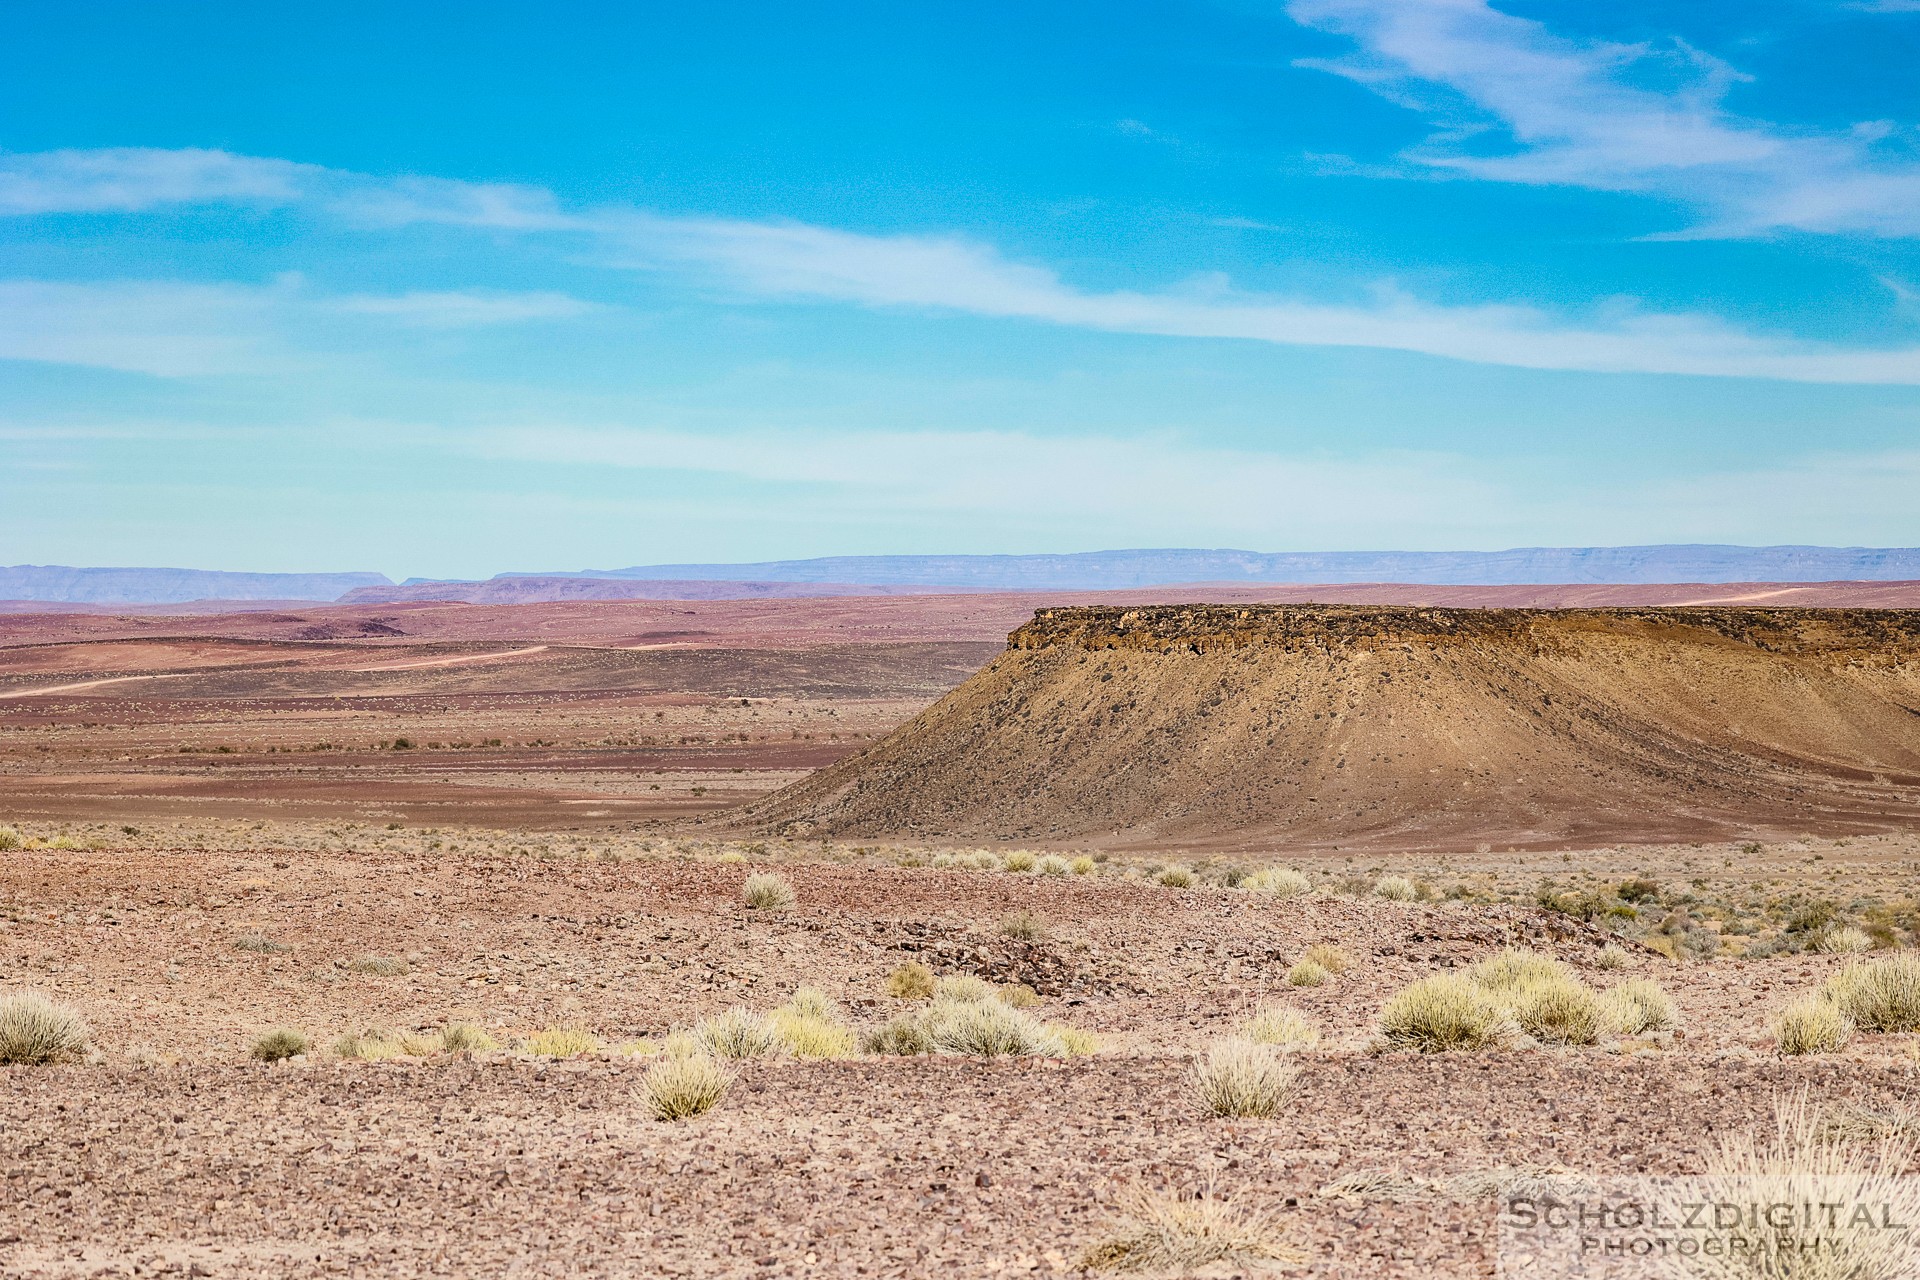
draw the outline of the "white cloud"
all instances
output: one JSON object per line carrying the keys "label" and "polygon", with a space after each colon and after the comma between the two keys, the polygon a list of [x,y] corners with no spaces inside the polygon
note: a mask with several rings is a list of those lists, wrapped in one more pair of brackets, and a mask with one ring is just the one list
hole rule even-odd
{"label": "white cloud", "polygon": [[[1405,351],[1471,362],[1537,369],[1701,375],[1835,383],[1920,384],[1920,347],[1840,348],[1743,330],[1709,315],[1646,310],[1615,300],[1583,318],[1516,304],[1441,304],[1380,284],[1360,302],[1334,302],[1245,293],[1217,275],[1154,291],[1087,291],[1074,288],[1045,267],[1009,261],[989,245],[952,235],[871,235],[798,223],[660,216],[624,206],[569,210],[544,189],[416,178],[391,180],[229,156],[237,173],[273,173],[277,164],[296,174],[303,199],[361,227],[427,224],[531,235],[561,234],[587,244],[592,257],[606,267],[688,273],[757,298],[815,299],[875,307],[929,309],[1125,333]],[[339,308],[421,324],[476,324],[554,318],[588,309],[556,294],[505,295],[465,291],[335,303]],[[77,207],[133,191],[131,175],[171,171],[146,152],[66,153],[42,168],[98,176],[99,188],[55,184],[42,191],[43,209],[56,189],[69,191]],[[226,360],[217,342],[191,358],[161,329],[127,341],[141,367]],[[1511,85],[1487,46],[1457,41],[1438,43],[1517,104],[1526,80]],[[92,341],[68,328],[64,337],[37,339],[18,320],[6,326],[17,349],[108,347],[121,324],[103,314],[104,335]],[[240,185],[150,184],[120,198],[205,200]],[[1469,0],[1411,0],[1406,10],[1490,15],[1497,30],[1518,23]],[[1539,161],[1566,166],[1573,154],[1629,156],[1634,149],[1607,133]],[[1532,82],[1579,76],[1545,54]],[[1299,4],[1364,10],[1362,0],[1299,0]],[[199,317],[213,300],[191,294],[186,310]]]}
{"label": "white cloud", "polygon": [[418,291],[395,295],[350,295],[331,300],[327,305],[344,313],[374,316],[424,328],[457,328],[508,324],[576,317],[597,309],[594,305],[558,292],[499,293],[479,291]]}
{"label": "white cloud", "polygon": [[0,155],[0,214],[22,215],[69,212],[139,211],[166,204],[225,202],[280,204],[298,200],[327,170],[279,159],[238,156],[219,150],[185,149],[114,148]]}
{"label": "white cloud", "polygon": [[1676,199],[1703,211],[1707,221],[1690,235],[1751,235],[1778,229],[1899,236],[1920,235],[1920,169],[1874,150],[1889,132],[1884,121],[1839,134],[1798,131],[1735,116],[1722,106],[1729,86],[1746,78],[1725,63],[1677,40],[1664,47],[1572,41],[1555,35],[1542,24],[1501,13],[1482,0],[1292,0],[1287,11],[1302,24],[1352,37],[1361,47],[1347,59],[1303,61],[1303,65],[1339,74],[1436,119],[1438,133],[1404,157],[1413,164],[1489,180],[1647,193]]}
{"label": "white cloud", "polygon": [[[0,358],[98,367],[170,377],[282,374],[316,366],[312,352],[322,346],[378,346],[378,333],[368,334],[369,324],[449,329],[567,318],[593,310],[591,305],[558,293],[419,292],[391,296],[315,294],[296,276],[261,285],[126,280],[84,283],[26,280],[0,281]],[[339,333],[342,318],[357,322],[350,333]]]}

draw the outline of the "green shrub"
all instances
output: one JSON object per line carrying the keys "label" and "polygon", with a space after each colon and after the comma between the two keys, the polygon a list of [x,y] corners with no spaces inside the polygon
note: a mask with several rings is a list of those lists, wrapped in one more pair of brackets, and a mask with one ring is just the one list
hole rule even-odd
{"label": "green shrub", "polygon": [[1636,978],[1627,980],[1608,990],[1602,997],[1602,1005],[1609,1022],[1620,1034],[1629,1035],[1670,1030],[1677,1025],[1677,1011],[1672,998],[1656,983],[1648,979]]}
{"label": "green shrub", "polygon": [[1325,984],[1332,976],[1328,969],[1313,960],[1303,958],[1289,969],[1286,982],[1295,987],[1314,987]]}
{"label": "green shrub", "polygon": [[1854,1030],[1854,1024],[1845,1012],[1830,1001],[1815,996],[1803,999],[1781,1011],[1773,1020],[1772,1028],[1778,1052],[1784,1057],[1835,1052],[1845,1047]]}
{"label": "green shrub", "polygon": [[1883,958],[1851,964],[1828,980],[1822,994],[1846,1014],[1856,1028],[1863,1031],[1905,1033],[1920,1030],[1920,953],[1903,952]]}
{"label": "green shrub", "polygon": [[1479,983],[1460,975],[1438,975],[1415,982],[1390,998],[1381,1013],[1381,1033],[1388,1046],[1430,1053],[1503,1047],[1513,1040],[1516,1028],[1506,1011]]}

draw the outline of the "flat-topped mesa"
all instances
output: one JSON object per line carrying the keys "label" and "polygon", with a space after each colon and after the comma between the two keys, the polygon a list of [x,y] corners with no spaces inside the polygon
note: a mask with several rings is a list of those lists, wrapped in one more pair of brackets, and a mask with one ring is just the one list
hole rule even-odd
{"label": "flat-topped mesa", "polygon": [[1901,610],[1684,606],[1574,609],[1498,609],[1349,605],[1194,605],[1047,607],[1009,635],[1010,651],[1063,650],[1203,653],[1258,648],[1335,650],[1507,640],[1533,646],[1557,644],[1574,635],[1612,632],[1627,635],[1691,631],[1777,653],[1807,655],[1858,652],[1887,657],[1920,655],[1920,610]]}
{"label": "flat-topped mesa", "polygon": [[755,804],[749,811],[771,831],[851,837],[1073,841],[1147,848],[1471,848],[1480,843],[1538,847],[1585,841],[1730,838],[1920,827],[1920,611],[1682,607],[1554,610],[1354,606],[1195,605],[1041,609],[990,665],[883,741]]}

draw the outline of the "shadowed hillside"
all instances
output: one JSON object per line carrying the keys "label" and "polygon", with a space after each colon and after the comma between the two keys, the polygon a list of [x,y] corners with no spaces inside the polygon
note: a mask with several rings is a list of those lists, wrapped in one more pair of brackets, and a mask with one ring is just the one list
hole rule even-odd
{"label": "shadowed hillside", "polygon": [[1349,606],[1192,606],[1040,610],[988,667],[873,748],[776,793],[747,812],[756,822],[794,834],[1238,846],[1265,844],[1405,848],[1877,829],[1920,823],[1920,611],[1709,608],[1486,610]]}

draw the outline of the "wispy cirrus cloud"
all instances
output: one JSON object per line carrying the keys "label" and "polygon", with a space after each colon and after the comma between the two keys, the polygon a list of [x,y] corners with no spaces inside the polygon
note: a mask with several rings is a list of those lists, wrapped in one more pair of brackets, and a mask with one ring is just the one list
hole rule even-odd
{"label": "wispy cirrus cloud", "polygon": [[[1084,290],[1042,265],[1012,261],[989,245],[960,235],[877,235],[795,222],[665,216],[626,206],[569,208],[545,189],[429,178],[385,179],[294,165],[293,196],[258,186],[260,200],[300,199],[356,227],[439,225],[532,236],[563,235],[584,246],[583,256],[607,269],[676,274],[748,299],[817,301],[981,316],[1119,333],[1401,351],[1477,363],[1549,370],[1674,374],[1835,383],[1920,384],[1920,347],[1847,348],[1743,329],[1706,314],[1647,310],[1628,300],[1612,300],[1579,315],[1508,303],[1439,303],[1381,282],[1342,302],[1239,291],[1219,275],[1203,275],[1156,290]],[[201,187],[151,177],[172,171],[143,152],[0,158],[0,184],[9,164],[37,174],[43,192],[65,190],[75,209],[106,209],[106,199],[187,202],[232,199],[249,184],[212,181]],[[423,324],[489,323],[577,314],[586,307],[552,294],[497,296],[465,291],[333,304]],[[78,318],[53,317],[53,328],[81,346],[78,330],[98,321],[112,334],[112,317],[80,293],[38,295],[45,309],[64,296],[86,313]],[[18,321],[11,328],[13,350],[46,348]],[[190,316],[205,316],[213,303],[185,294]],[[172,349],[158,331],[142,349],[163,353]],[[181,360],[162,354],[147,363],[177,367]],[[241,156],[229,170],[249,173]]]}
{"label": "wispy cirrus cloud", "polygon": [[1483,0],[1291,0],[1287,12],[1301,24],[1352,38],[1359,47],[1348,57],[1300,62],[1347,78],[1435,120],[1434,136],[1402,156],[1411,165],[1480,179],[1651,194],[1685,203],[1704,218],[1686,235],[1746,236],[1784,229],[1897,237],[1920,235],[1920,166],[1878,147],[1892,127],[1885,121],[1866,122],[1843,134],[1798,130],[1738,116],[1724,106],[1728,90],[1746,77],[1723,61],[1675,39],[1662,46],[1578,41],[1558,36],[1541,23],[1504,14]]}
{"label": "wispy cirrus cloud", "polygon": [[134,212],[169,204],[226,202],[283,205],[306,197],[329,172],[318,166],[203,149],[111,148],[0,155],[0,214],[15,215],[79,212]]}

